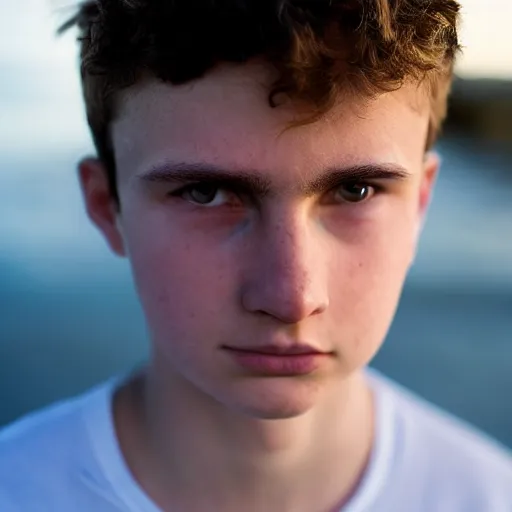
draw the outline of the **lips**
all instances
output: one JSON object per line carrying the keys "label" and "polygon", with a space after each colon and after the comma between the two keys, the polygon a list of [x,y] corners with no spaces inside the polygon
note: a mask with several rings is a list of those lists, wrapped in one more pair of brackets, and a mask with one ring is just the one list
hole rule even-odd
{"label": "lips", "polygon": [[223,347],[227,350],[235,351],[243,353],[248,353],[281,356],[306,355],[316,355],[327,354],[328,352],[321,351],[309,345],[303,344],[295,344],[286,347],[275,345],[270,345],[247,347],[242,347],[244,348],[227,346]]}
{"label": "lips", "polygon": [[332,354],[328,352],[323,352],[309,345],[303,344],[294,344],[285,347],[277,345],[261,345],[257,346],[240,348],[236,347],[223,347],[226,353],[230,355],[234,362],[245,371],[252,375],[257,375],[279,377],[289,376],[291,377],[311,374],[326,364]]}

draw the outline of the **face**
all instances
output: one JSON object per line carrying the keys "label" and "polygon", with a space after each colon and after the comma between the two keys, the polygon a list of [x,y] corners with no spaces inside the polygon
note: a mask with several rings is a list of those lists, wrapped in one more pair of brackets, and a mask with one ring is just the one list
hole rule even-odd
{"label": "face", "polygon": [[[258,418],[280,418],[301,415],[367,364],[383,342],[393,317],[408,268],[413,260],[418,236],[437,167],[436,159],[424,157],[428,120],[428,102],[420,99],[417,88],[410,85],[365,104],[356,98],[342,97],[328,116],[315,124],[284,130],[297,113],[291,105],[272,109],[267,104],[266,70],[260,66],[224,67],[192,85],[174,87],[149,80],[123,95],[119,116],[112,127],[121,207],[119,214],[110,199],[104,171],[99,163],[88,159],[80,165],[80,177],[88,212],[116,253],[128,256],[151,336],[153,360],[165,377],[193,393],[213,398],[215,402]],[[296,349],[299,344],[309,355],[257,356],[266,347]]]}

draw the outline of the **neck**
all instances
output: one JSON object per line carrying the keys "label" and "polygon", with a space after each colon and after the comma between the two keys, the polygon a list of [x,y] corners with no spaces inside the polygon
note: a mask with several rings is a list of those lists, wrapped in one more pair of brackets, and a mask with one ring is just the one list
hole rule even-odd
{"label": "neck", "polygon": [[369,457],[373,436],[373,406],[370,391],[362,375],[358,374],[333,386],[312,409],[299,417],[275,420],[258,419],[230,410],[182,380],[150,366],[145,374],[135,381],[124,402],[120,397],[118,411],[123,418],[118,420],[121,448],[134,475],[146,491],[163,509],[205,510],[209,509],[224,510],[329,511],[340,507],[357,485]]}

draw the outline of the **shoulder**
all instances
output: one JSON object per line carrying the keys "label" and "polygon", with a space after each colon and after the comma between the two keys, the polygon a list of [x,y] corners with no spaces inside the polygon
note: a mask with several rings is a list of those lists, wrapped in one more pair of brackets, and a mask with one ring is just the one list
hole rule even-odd
{"label": "shoulder", "polygon": [[402,472],[401,478],[408,478],[412,487],[418,489],[419,494],[424,493],[424,500],[437,500],[431,505],[439,508],[439,503],[457,503],[457,510],[502,512],[512,510],[512,454],[507,448],[470,425],[424,400],[378,374],[373,374],[372,379],[382,393],[393,411],[392,428],[394,432],[395,452],[395,462],[398,474]]}
{"label": "shoulder", "polygon": [[81,401],[79,397],[55,403],[39,410],[31,412],[0,430],[0,472],[6,472],[8,463],[12,469],[12,464],[21,464],[25,457],[35,458],[39,456],[48,457],[56,448],[60,452],[59,447],[70,442],[72,437],[77,434],[81,410]]}
{"label": "shoulder", "polygon": [[75,486],[80,472],[86,468],[90,459],[89,437],[86,416],[100,399],[100,395],[107,392],[103,385],[88,391],[82,395],[58,402],[27,415],[0,430],[0,509],[4,510],[12,500],[19,508],[19,503],[43,501],[49,496],[62,494],[62,489],[70,489]]}

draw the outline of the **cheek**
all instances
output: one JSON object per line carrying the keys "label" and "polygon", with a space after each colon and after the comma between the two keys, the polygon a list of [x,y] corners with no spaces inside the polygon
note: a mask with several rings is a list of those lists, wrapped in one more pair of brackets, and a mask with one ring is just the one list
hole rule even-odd
{"label": "cheek", "polygon": [[380,304],[385,312],[394,311],[397,302],[414,254],[416,235],[416,219],[413,213],[403,211],[401,216],[395,215],[384,225],[378,227],[361,247],[359,262],[361,279],[362,279],[361,288],[366,290],[368,300],[375,304],[376,310]]}
{"label": "cheek", "polygon": [[360,309],[368,313],[368,304],[373,304],[372,311],[394,299],[400,291],[409,267],[413,244],[413,235],[410,229],[406,230],[398,226],[395,232],[389,233],[366,233],[366,237],[354,244],[339,249],[331,267],[331,296],[335,301],[337,308],[347,308]]}
{"label": "cheek", "polygon": [[407,270],[414,253],[417,228],[417,214],[413,201],[406,199],[383,202],[365,217],[345,222],[332,223],[331,233],[335,235],[339,242],[338,248],[333,251],[335,256],[333,262],[338,275],[342,274],[350,281],[368,283],[368,288],[374,288],[379,282],[394,281],[400,278]]}
{"label": "cheek", "polygon": [[376,224],[366,230],[351,244],[343,247],[337,253],[336,261],[332,262],[330,295],[332,312],[330,331],[338,346],[343,347],[347,363],[352,369],[368,362],[380,346],[386,335],[394,315],[413,253],[414,241],[414,217],[405,215],[401,217],[393,216],[394,221]]}
{"label": "cheek", "polygon": [[233,273],[233,266],[225,254],[203,248],[182,233],[172,229],[168,224],[160,224],[153,222],[150,229],[132,229],[127,232],[127,242],[134,279],[143,308],[150,328],[161,333],[182,338],[188,334],[207,327],[219,321],[221,304],[229,303],[233,288],[228,269]]}

